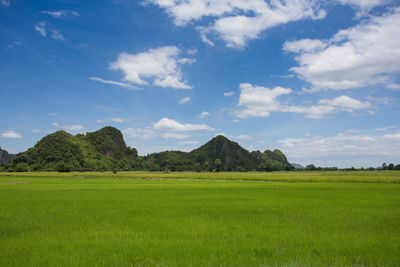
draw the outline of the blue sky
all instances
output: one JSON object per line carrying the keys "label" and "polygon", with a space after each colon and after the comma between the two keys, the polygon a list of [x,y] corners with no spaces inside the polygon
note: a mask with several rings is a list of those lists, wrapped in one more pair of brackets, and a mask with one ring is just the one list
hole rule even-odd
{"label": "blue sky", "polygon": [[0,146],[12,153],[25,151],[44,136],[59,129],[75,134],[96,130],[109,124],[121,129],[128,145],[137,148],[141,155],[171,149],[188,151],[201,145],[218,134],[223,134],[250,150],[281,149],[291,162],[324,166],[355,167],[380,166],[384,161],[400,163],[400,26],[400,2],[395,0],[338,0],[334,1],[300,0],[265,1],[261,0],[218,0],[71,1],[34,1],[0,0]]}

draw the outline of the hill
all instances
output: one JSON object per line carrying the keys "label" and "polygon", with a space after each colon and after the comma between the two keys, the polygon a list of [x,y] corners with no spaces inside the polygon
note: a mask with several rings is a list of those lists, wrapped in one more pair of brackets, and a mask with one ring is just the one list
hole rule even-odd
{"label": "hill", "polygon": [[125,170],[133,170],[138,164],[137,150],[126,146],[122,134],[118,129],[111,127],[106,127],[99,130],[85,135],[81,134],[74,136],[62,130],[56,132],[48,135],[40,140],[34,147],[27,150],[26,152],[20,153],[7,166],[9,170],[24,171],[69,171],[73,170],[80,171],[90,170],[103,171],[116,169]]}
{"label": "hill", "polygon": [[16,155],[15,154],[11,154],[6,151],[7,150],[2,150],[0,146],[0,164],[4,164],[10,161],[14,158],[15,158]]}
{"label": "hill", "polygon": [[208,171],[216,169],[215,161],[218,159],[221,160],[221,170],[226,171],[249,171],[253,170],[266,171],[291,170],[294,169],[287,160],[284,154],[279,150],[260,152],[261,151],[250,152],[242,147],[237,143],[230,140],[223,136],[219,135],[200,147],[189,152],[168,151],[147,155],[144,160],[148,163],[149,169],[154,170],[160,170],[168,169],[174,171],[181,171],[185,170],[196,171]]}
{"label": "hill", "polygon": [[239,145],[223,136],[217,136],[202,146],[189,152],[173,151],[167,151],[156,153],[143,157],[138,156],[136,149],[127,146],[120,130],[112,127],[105,127],[97,131],[84,134],[73,135],[61,130],[48,135],[40,140],[36,145],[25,152],[19,154],[4,167],[8,170],[13,171],[77,171],[144,170],[157,171],[161,170],[182,171],[212,171],[218,169],[225,171],[250,171],[254,170],[265,171],[290,170],[295,169],[288,162],[284,154],[278,150],[271,151],[267,150],[263,152],[258,151],[250,152]]}

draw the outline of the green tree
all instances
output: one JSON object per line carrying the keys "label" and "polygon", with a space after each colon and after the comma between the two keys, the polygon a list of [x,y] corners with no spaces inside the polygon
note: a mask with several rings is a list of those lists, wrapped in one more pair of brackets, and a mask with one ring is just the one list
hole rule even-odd
{"label": "green tree", "polygon": [[215,165],[215,171],[218,172],[221,170],[222,164],[221,160],[219,158],[217,159],[216,159],[214,163]]}
{"label": "green tree", "polygon": [[203,169],[204,171],[208,171],[209,169],[209,163],[206,159],[206,161],[204,161],[203,165]]}
{"label": "green tree", "polygon": [[264,163],[260,163],[258,167],[258,171],[265,171],[266,168]]}

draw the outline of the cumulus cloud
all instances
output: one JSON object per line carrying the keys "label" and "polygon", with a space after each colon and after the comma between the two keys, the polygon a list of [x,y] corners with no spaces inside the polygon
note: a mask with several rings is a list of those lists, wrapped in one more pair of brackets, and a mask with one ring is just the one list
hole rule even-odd
{"label": "cumulus cloud", "polygon": [[39,32],[43,37],[46,37],[47,35],[46,26],[46,22],[43,21],[38,23],[34,26],[35,31]]}
{"label": "cumulus cloud", "polygon": [[88,79],[93,81],[100,82],[105,84],[109,84],[118,86],[130,89],[137,90],[141,90],[143,89],[139,88],[127,83],[124,83],[116,81],[109,80],[105,80],[101,78],[95,77],[89,77]]}
{"label": "cumulus cloud", "polygon": [[161,119],[161,120],[153,124],[153,128],[156,130],[175,131],[189,131],[208,130],[210,131],[215,130],[214,129],[207,125],[203,124],[183,124],[176,121],[172,119],[164,118]]}
{"label": "cumulus cloud", "polygon": [[[329,40],[310,40],[308,39],[284,43],[284,50],[298,54],[295,58],[299,65],[290,69],[298,75],[298,76],[312,85],[312,91],[326,89],[341,90],[351,88],[357,88],[380,83],[387,83],[392,80],[394,76],[398,75],[400,71],[400,26],[400,8],[396,8],[390,12],[381,16],[375,17],[374,16],[354,27],[340,31]],[[308,48],[307,44],[312,44]]]}
{"label": "cumulus cloud", "polygon": [[[349,157],[353,157],[359,161],[363,161],[362,165],[369,161],[370,166],[377,163],[377,159],[382,160],[388,158],[389,160],[398,159],[400,148],[400,131],[394,133],[377,135],[340,133],[334,136],[322,137],[312,136],[305,138],[287,138],[278,141],[281,146],[284,153],[293,161],[303,162],[306,161],[316,164],[320,164],[319,162],[336,161],[332,164],[338,164],[344,166],[348,164],[346,161]],[[378,162],[380,165],[382,162]]]}
{"label": "cumulus cloud", "polygon": [[3,132],[1,136],[5,138],[22,138],[22,135],[19,133],[12,130],[7,131]]}
{"label": "cumulus cloud", "polygon": [[196,28],[200,33],[202,40],[209,45],[214,45],[214,42],[210,40],[208,36],[216,36],[224,41],[228,47],[244,47],[248,41],[259,37],[260,33],[270,28],[293,21],[309,18],[314,19],[319,19],[325,16],[325,11],[320,9],[316,0],[276,0],[267,2],[262,0],[180,0],[176,1],[156,0],[148,0],[145,2],[154,4],[164,9],[174,19],[174,23],[178,26],[182,26],[186,25],[190,22],[196,21],[200,23],[206,20],[212,22],[207,25],[198,25]]}
{"label": "cumulus cloud", "polygon": [[55,18],[66,18],[68,16],[79,16],[80,14],[76,12],[71,10],[67,10],[63,9],[64,10],[48,11],[42,11],[42,13],[47,14]]}
{"label": "cumulus cloud", "polygon": [[179,104],[183,104],[187,103],[192,99],[189,97],[185,97],[178,101]]}
{"label": "cumulus cloud", "polygon": [[204,111],[196,117],[200,118],[204,118],[211,115],[209,112],[205,111]]}
{"label": "cumulus cloud", "polygon": [[363,102],[344,95],[331,99],[321,99],[317,105],[304,106],[287,104],[282,102],[279,97],[293,93],[290,88],[276,87],[272,89],[260,86],[256,86],[246,83],[242,83],[240,86],[241,92],[238,105],[240,108],[236,112],[237,117],[241,118],[256,117],[268,117],[271,112],[287,112],[304,114],[310,118],[322,118],[324,115],[340,111],[351,112],[370,108],[373,106],[367,101]]}
{"label": "cumulus cloud", "polygon": [[84,129],[85,128],[81,125],[61,125],[58,123],[52,123],[53,126],[57,128],[69,131],[80,131]]}
{"label": "cumulus cloud", "polygon": [[277,87],[270,89],[265,87],[257,86],[253,86],[247,83],[241,83],[240,86],[241,93],[240,94],[238,107],[245,107],[237,112],[237,116],[241,118],[254,117],[267,117],[271,114],[269,113],[275,111],[280,111],[282,107],[278,97],[284,95],[289,94],[293,91],[289,88]]}
{"label": "cumulus cloud", "polygon": [[121,70],[124,74],[124,80],[141,85],[148,85],[148,79],[152,80],[153,84],[162,87],[170,87],[176,89],[192,89],[192,87],[188,85],[182,79],[183,73],[182,75],[181,65],[194,62],[189,59],[180,57],[181,51],[175,46],[166,46],[153,49],[150,49],[145,52],[135,54],[121,53],[115,62],[111,63],[110,67],[114,70]]}

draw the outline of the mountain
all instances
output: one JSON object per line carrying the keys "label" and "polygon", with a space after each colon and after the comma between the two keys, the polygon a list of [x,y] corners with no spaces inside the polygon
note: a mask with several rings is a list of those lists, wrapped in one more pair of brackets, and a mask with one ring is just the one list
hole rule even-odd
{"label": "mountain", "polygon": [[118,129],[111,127],[105,127],[95,132],[87,133],[86,135],[80,134],[74,136],[62,130],[56,132],[48,135],[40,140],[34,147],[29,149],[25,152],[18,154],[15,159],[10,162],[9,167],[10,170],[23,171],[31,170],[36,171],[67,171],[76,170],[80,171],[91,170],[102,171],[115,169],[128,170],[133,170],[138,164],[137,150],[126,146],[122,134]]}
{"label": "mountain", "polygon": [[227,171],[254,170],[257,168],[257,164],[249,151],[243,148],[237,143],[230,140],[223,136],[219,135],[220,136],[215,137],[201,147],[190,152],[190,155],[194,158],[195,162],[197,162],[204,165],[205,161],[212,165],[214,165],[216,159],[220,159],[222,166],[222,170]]}
{"label": "mountain", "polygon": [[295,163],[291,163],[292,166],[296,169],[300,169],[301,170],[306,168],[300,164]]}
{"label": "mountain", "polygon": [[263,152],[257,151],[250,152],[239,145],[223,136],[217,136],[202,146],[189,152],[173,151],[167,151],[151,154],[144,157],[139,157],[136,149],[128,147],[125,142],[121,131],[113,127],[105,127],[97,131],[84,134],[73,135],[61,130],[46,136],[25,152],[20,153],[11,161],[5,165],[5,169],[11,171],[75,171],[146,170],[156,171],[160,170],[183,171],[211,171],[215,170],[230,171],[266,171],[289,170],[295,169],[288,162],[284,154],[278,150],[271,151],[267,150]]}
{"label": "mountain", "polygon": [[4,164],[10,161],[14,158],[15,158],[16,155],[15,154],[11,154],[6,151],[7,150],[2,150],[0,146],[0,164]]}
{"label": "mountain", "polygon": [[219,135],[200,147],[189,152],[171,151],[166,151],[147,155],[144,159],[148,164],[149,169],[156,170],[160,170],[168,169],[174,171],[181,171],[185,170],[198,171],[202,170],[207,171],[216,169],[215,161],[218,159],[221,160],[221,170],[226,171],[249,171],[253,170],[266,171],[291,170],[294,169],[287,160],[284,154],[279,150],[260,152],[261,151],[250,152],[242,147],[237,143],[230,140],[223,136]]}

